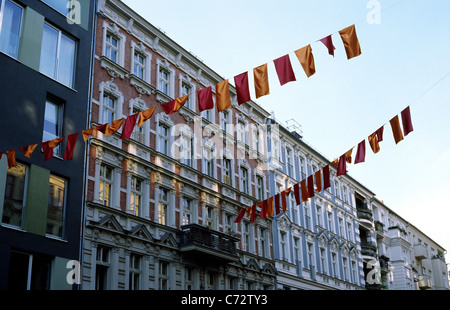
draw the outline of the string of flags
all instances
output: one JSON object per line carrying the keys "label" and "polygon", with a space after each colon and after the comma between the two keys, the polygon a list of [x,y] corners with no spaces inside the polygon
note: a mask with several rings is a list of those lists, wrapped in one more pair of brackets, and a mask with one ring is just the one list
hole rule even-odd
{"label": "string of flags", "polygon": [[[249,217],[252,224],[256,219],[257,208],[261,209],[259,216],[261,218],[273,217],[287,211],[287,196],[293,192],[297,206],[311,198],[315,197],[315,193],[319,193],[331,187],[330,178],[330,165],[326,165],[321,169],[308,176],[308,177],[279,193],[263,201],[259,201],[253,205],[242,209],[235,220],[234,223],[240,223],[245,216]],[[389,121],[395,143],[397,144],[403,140],[410,133],[414,130],[411,118],[410,105],[401,112],[402,126],[400,124],[400,119],[398,114]],[[347,165],[352,163],[357,164],[365,162],[366,150],[366,139],[365,139],[357,145],[357,153],[353,162],[352,154],[354,147],[330,163],[337,168],[337,176],[347,175]],[[379,153],[380,149],[379,143],[383,141],[384,128],[385,124],[367,137],[370,146],[374,154]]]}
{"label": "string of flags", "polygon": [[[82,136],[85,143],[95,131],[100,131],[106,136],[110,136],[116,133],[123,126],[121,139],[129,139],[137,122],[139,127],[154,114],[156,107],[154,107],[118,120],[82,131]],[[348,59],[361,55],[361,49],[354,24],[339,31]],[[256,99],[270,94],[268,67],[267,63],[253,69],[255,93]],[[289,54],[273,60],[280,84],[283,85],[296,80]],[[216,109],[220,112],[232,107],[229,85],[229,79],[215,84]],[[299,49],[294,52],[298,59],[308,78],[316,73],[314,57],[312,51],[311,44]],[[238,105],[240,105],[251,100],[248,72],[244,72],[234,77]],[[199,112],[214,109],[212,85],[197,91],[198,104]],[[190,94],[160,105],[165,113],[169,115],[178,111],[188,101]],[[45,162],[54,157],[54,149],[64,141],[66,136],[41,143]],[[72,160],[79,133],[75,133],[67,136],[66,148],[63,156],[63,160]],[[332,36],[330,35],[320,40],[328,49],[328,53],[334,57],[335,46],[333,45]],[[16,148],[6,151],[9,169],[16,166]],[[37,147],[40,143],[18,148],[30,159]],[[0,160],[4,153],[0,152]]]}

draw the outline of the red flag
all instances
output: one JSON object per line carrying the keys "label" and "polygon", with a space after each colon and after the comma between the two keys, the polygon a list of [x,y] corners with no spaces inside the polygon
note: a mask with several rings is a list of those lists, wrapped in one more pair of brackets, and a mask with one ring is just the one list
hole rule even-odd
{"label": "red flag", "polygon": [[250,95],[249,85],[248,76],[248,72],[245,72],[241,74],[234,77],[235,85],[236,86],[237,98],[238,104],[240,105],[251,100]]}
{"label": "red flag", "polygon": [[7,153],[8,168],[12,168],[16,166],[17,166],[16,158],[15,149],[5,152]]}
{"label": "red flag", "polygon": [[289,188],[281,192],[281,198],[282,208],[283,212],[286,212],[287,210],[287,206],[286,197],[290,194],[291,190],[291,188]]}
{"label": "red flag", "polygon": [[306,202],[307,201],[309,196],[308,193],[307,185],[306,181],[308,181],[305,179],[300,182],[301,194],[301,200],[302,202]]}
{"label": "red flag", "polygon": [[245,207],[244,209],[242,209],[238,216],[235,220],[234,222],[236,223],[240,223],[246,212],[246,211]]}
{"label": "red flag", "polygon": [[383,126],[379,128],[376,132],[377,138],[378,138],[378,142],[382,142],[383,140],[384,124]]}
{"label": "red flag", "polygon": [[356,164],[360,163],[365,162],[365,152],[366,154],[365,140],[363,140],[363,141],[359,143],[357,150],[356,158],[354,163]]}
{"label": "red flag", "polygon": [[337,176],[344,175],[346,174],[346,168],[347,158],[346,154],[344,154],[340,157],[338,165]]}
{"label": "red flag", "polygon": [[283,85],[287,83],[292,81],[296,81],[296,79],[292,67],[289,56],[288,54],[286,55],[274,60],[274,62],[278,77],[281,85]]}
{"label": "red flag", "polygon": [[411,119],[410,109],[409,105],[408,107],[404,109],[401,113],[402,121],[404,136],[406,136],[411,132],[413,131],[413,127]]}
{"label": "red flag", "polygon": [[68,138],[66,147],[65,152],[63,158],[65,160],[72,160],[74,151],[78,136],[78,133],[74,133],[76,134],[69,135]]}
{"label": "red flag", "polygon": [[139,113],[137,113],[130,116],[128,116],[125,122],[121,136],[121,139],[130,139],[137,121],[138,117],[139,117]]}
{"label": "red flag", "polygon": [[319,194],[322,190],[322,179],[321,172],[320,170],[315,173],[316,184],[317,188],[316,190]]}
{"label": "red flag", "polygon": [[297,206],[301,204],[300,193],[299,183],[295,183],[297,184],[294,184],[293,189],[294,187],[294,194]]}
{"label": "red flag", "polygon": [[308,197],[309,198],[313,198],[315,196],[314,185],[314,179],[313,175],[309,175],[311,176],[308,176],[307,181]]}
{"label": "red flag", "polygon": [[332,37],[331,35],[328,36],[320,40],[323,44],[327,47],[329,55],[332,55],[334,58],[334,50],[336,49],[334,45],[333,46]]}
{"label": "red flag", "polygon": [[186,95],[186,96],[178,98],[166,103],[162,104],[162,107],[166,114],[170,115],[171,114],[178,111],[187,101],[190,95],[191,94]]}
{"label": "red flag", "polygon": [[262,202],[260,217],[261,218],[266,218],[266,216],[268,205],[268,199],[267,199]]}
{"label": "red flag", "polygon": [[254,223],[256,219],[256,205],[255,203],[252,207],[251,215],[250,220],[251,223]]}
{"label": "red flag", "polygon": [[44,153],[44,160],[46,161],[54,157],[54,154],[53,149],[59,145],[64,139],[66,137],[62,137],[53,140],[44,142],[43,141],[42,146]]}
{"label": "red flag", "polygon": [[324,190],[325,190],[331,187],[330,176],[329,164],[322,169],[324,182]]}
{"label": "red flag", "polygon": [[276,194],[274,198],[275,200],[275,210],[277,216],[279,214],[281,209],[280,206],[280,194]]}
{"label": "red flag", "polygon": [[198,98],[199,112],[215,108],[214,107],[213,96],[212,92],[212,88],[210,85],[209,87],[201,89],[197,92]]}
{"label": "red flag", "polygon": [[33,144],[35,145],[31,145],[26,147],[21,147],[21,149],[24,153],[25,157],[31,158],[31,156],[34,151],[38,145],[39,144]]}

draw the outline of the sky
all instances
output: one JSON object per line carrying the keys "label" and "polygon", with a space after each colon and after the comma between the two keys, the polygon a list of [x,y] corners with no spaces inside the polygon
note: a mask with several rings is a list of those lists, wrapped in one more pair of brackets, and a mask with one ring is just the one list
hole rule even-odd
{"label": "sky", "polygon": [[[369,145],[365,163],[348,165],[348,174],[368,188],[393,211],[412,224],[441,246],[450,252],[450,123],[448,119],[450,109],[450,1],[434,0],[318,0],[314,1],[296,0],[229,0],[225,1],[211,0],[122,0],[153,25],[160,28],[173,40],[196,56],[218,74],[233,83],[234,76],[266,63],[269,67],[270,95],[254,100],[266,110],[274,113],[277,120],[284,122],[293,119],[301,125],[305,141],[327,158],[332,160],[354,147],[385,123],[385,137],[378,154],[372,154]],[[398,144],[394,143],[389,121],[410,105],[414,131]],[[358,57],[348,60],[338,31],[355,23],[362,54]],[[281,86],[274,72],[273,59],[290,54],[297,81]],[[311,43],[317,73],[308,79],[295,57],[294,51]],[[331,34],[336,48],[335,57],[330,56],[322,43],[316,41]],[[445,259],[450,264],[450,254]]]}

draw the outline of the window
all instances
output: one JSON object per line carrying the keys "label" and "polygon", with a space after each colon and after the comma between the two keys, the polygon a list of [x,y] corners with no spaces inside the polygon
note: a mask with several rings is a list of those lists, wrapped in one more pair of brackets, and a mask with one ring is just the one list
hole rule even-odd
{"label": "window", "polygon": [[201,112],[202,117],[210,122],[214,123],[213,114],[214,116],[213,111],[213,110],[209,109],[211,110],[205,110]]}
{"label": "window", "polygon": [[[131,137],[136,141],[144,144],[145,142],[145,134],[144,130],[145,126],[139,126],[137,121],[136,123]],[[142,111],[138,110],[140,109],[133,108],[133,113],[131,114],[136,114]]]}
{"label": "window", "polygon": [[305,224],[305,228],[309,230],[310,228],[310,219],[311,221],[309,214],[309,209],[307,205],[306,204],[304,208]]}
{"label": "window", "polygon": [[46,233],[55,236],[62,238],[63,237],[64,219],[65,192],[66,186],[66,180],[50,174],[49,188],[47,218]]}
{"label": "window", "polygon": [[287,260],[286,251],[286,233],[282,232],[280,233],[281,245],[281,259],[283,260]]}
{"label": "window", "polygon": [[158,208],[158,223],[165,225],[167,225],[168,206],[169,200],[169,191],[166,189],[162,188],[161,190],[160,188],[160,194]]}
{"label": "window", "polygon": [[353,238],[352,227],[351,223],[347,223],[347,228],[348,240],[352,242],[353,242]]}
{"label": "window", "polygon": [[9,0],[1,0],[0,15],[0,51],[12,57],[17,59],[18,55],[23,15],[23,9],[19,6],[13,2]]}
{"label": "window", "polygon": [[76,45],[75,41],[57,29],[45,22],[43,33],[41,54],[40,67],[40,72],[56,80],[69,87],[73,87],[75,64],[75,59]]}
{"label": "window", "polygon": [[333,217],[332,219],[333,215],[332,212],[327,212],[328,222],[328,230],[332,232],[333,230]]}
{"label": "window", "polygon": [[246,193],[244,194],[249,194],[249,179],[248,170],[246,168],[242,167],[241,167],[242,187],[242,192]]}
{"label": "window", "polygon": [[204,150],[204,173],[209,176],[212,177],[216,176],[215,175],[215,164],[214,166],[215,160],[215,156],[214,148],[212,147],[205,147]]}
{"label": "window", "polygon": [[141,256],[133,253],[130,255],[129,268],[130,266],[129,273],[129,290],[138,290],[140,289],[140,285],[141,263]]}
{"label": "window", "polygon": [[159,124],[159,151],[164,154],[167,155],[169,155],[169,129],[166,125],[162,124]]}
{"label": "window", "polygon": [[244,231],[243,246],[243,250],[245,251],[249,251],[250,249],[250,238],[249,233],[250,235],[249,225],[246,221],[244,224]]}
{"label": "window", "polygon": [[[46,103],[45,108],[43,136],[42,141],[44,142],[48,141],[53,140],[62,136],[62,128],[63,110],[62,105],[52,102],[47,100]],[[60,155],[61,148],[58,145],[53,151],[55,155]]]}
{"label": "window", "polygon": [[107,94],[104,94],[103,99],[102,120],[102,121],[105,125],[106,123],[111,124],[115,119],[116,103],[116,99]]}
{"label": "window", "polygon": [[221,114],[221,127],[223,131],[228,132],[227,129],[230,122],[230,112],[226,110],[220,112]]}
{"label": "window", "polygon": [[293,165],[292,150],[287,148],[286,150],[287,164],[287,172],[290,177],[294,177],[293,172],[294,172]]}
{"label": "window", "polygon": [[332,276],[337,278],[338,276],[337,267],[337,263],[336,258],[337,260],[337,255],[336,253],[332,253],[332,272],[333,272]]}
{"label": "window", "polygon": [[162,290],[167,290],[169,289],[168,285],[169,277],[169,263],[162,261],[160,261],[159,266],[159,289]]}
{"label": "window", "polygon": [[306,177],[305,160],[303,157],[301,158],[300,159],[300,164],[301,178],[303,181]]}
{"label": "window", "polygon": [[118,62],[119,44],[119,39],[115,36],[109,33],[106,34],[106,39],[105,56],[111,60],[112,61],[116,63]]}
{"label": "window", "polygon": [[101,165],[100,168],[99,190],[99,195],[98,199],[100,203],[106,206],[111,206],[111,189],[113,181],[113,169],[110,167],[105,165]]}
{"label": "window", "polygon": [[142,181],[134,176],[132,176],[131,181],[131,188],[130,207],[131,213],[137,216],[141,216],[142,198],[141,200],[142,194]]}
{"label": "window", "polygon": [[243,121],[239,120],[238,122],[237,129],[237,137],[238,141],[245,143],[245,123]]}
{"label": "window", "polygon": [[267,254],[266,247],[266,238],[267,238],[266,234],[266,230],[263,228],[261,228],[260,231],[260,253],[262,257],[266,257],[266,252]]}
{"label": "window", "polygon": [[264,200],[264,181],[263,177],[259,176],[256,176],[256,198],[260,201]]}
{"label": "window", "polygon": [[322,273],[326,274],[326,266],[325,262],[326,260],[326,256],[325,249],[324,248],[320,248],[320,257],[321,269]]}
{"label": "window", "polygon": [[105,290],[109,288],[108,272],[110,265],[110,255],[111,249],[103,246],[98,246],[97,251],[96,261],[95,280],[95,290]]}
{"label": "window", "polygon": [[343,280],[348,281],[348,259],[345,257],[343,257]]}
{"label": "window", "polygon": [[8,281],[8,290],[50,290],[50,278],[52,259],[49,257],[43,255],[22,253],[14,251],[11,251],[10,256],[10,261],[8,273],[9,274]]}
{"label": "window", "polygon": [[181,158],[182,162],[191,167],[195,166],[194,165],[194,138],[190,136],[183,134],[182,136],[181,155],[182,153]]}
{"label": "window", "polygon": [[335,196],[338,198],[342,198],[340,197],[339,188],[339,184],[336,180],[335,182]]}
{"label": "window", "polygon": [[192,218],[193,204],[193,200],[189,198],[185,197],[184,196],[182,200],[183,214],[183,225],[187,225],[191,223],[192,222]]}
{"label": "window", "polygon": [[[66,1],[58,0],[41,0],[45,3],[57,11],[65,16],[67,16],[69,12],[68,4],[70,3],[71,4],[72,0],[64,0]],[[72,5],[69,6],[72,7]]]}
{"label": "window", "polygon": [[214,207],[210,206],[207,206],[206,209],[206,221],[207,225],[211,228],[214,228],[215,226],[215,214]]}
{"label": "window", "polygon": [[141,79],[144,79],[145,73],[145,69],[146,63],[145,65],[146,60],[145,56],[144,56],[140,53],[135,51],[134,53],[133,64],[133,74],[136,76]]}
{"label": "window", "polygon": [[159,85],[158,89],[163,93],[166,95],[169,95],[169,83],[170,73],[166,70],[162,68],[160,68],[159,73]]}
{"label": "window", "polygon": [[307,266],[307,268],[312,269],[313,263],[313,245],[310,243],[307,244],[308,258],[308,262],[309,266]]}
{"label": "window", "polygon": [[320,206],[318,206],[316,207],[317,215],[317,225],[322,226],[322,214],[321,216],[322,211]]}
{"label": "window", "polygon": [[339,236],[344,237],[344,233],[343,220],[341,217],[338,217],[338,222]]}
{"label": "window", "polygon": [[226,185],[232,186],[232,176],[231,172],[232,172],[231,164],[231,160],[226,158],[224,158],[223,161],[223,183],[228,184]]}
{"label": "window", "polygon": [[21,164],[17,164],[17,166],[8,169],[7,171],[3,209],[2,223],[18,227],[22,227],[24,212],[25,200],[25,196],[27,167]]}
{"label": "window", "polygon": [[192,102],[193,102],[192,98],[192,87],[189,85],[185,83],[182,83],[181,92],[181,97],[183,97],[190,94],[191,95],[186,102],[184,106],[189,109],[194,110],[195,109]]}
{"label": "window", "polygon": [[272,142],[272,158],[276,160],[279,160],[280,158],[280,150],[279,146],[280,144],[278,140],[273,139]]}

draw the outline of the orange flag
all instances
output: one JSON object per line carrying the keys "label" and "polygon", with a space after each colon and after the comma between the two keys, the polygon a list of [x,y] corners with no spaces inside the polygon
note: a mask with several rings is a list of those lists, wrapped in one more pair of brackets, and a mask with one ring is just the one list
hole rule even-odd
{"label": "orange flag", "polygon": [[5,152],[7,153],[8,168],[12,168],[16,166],[17,166],[16,158],[15,149]]}
{"label": "orange flag", "polygon": [[400,126],[399,118],[398,115],[396,116],[390,120],[391,127],[393,132],[394,140],[395,138],[395,143],[397,144],[404,139],[401,127]]}
{"label": "orange flag", "polygon": [[112,122],[112,124],[107,126],[105,134],[105,136],[111,136],[118,131],[121,127],[125,119],[123,118],[120,119]]}
{"label": "orange flag", "polygon": [[349,150],[345,155],[346,155],[346,159],[347,163],[351,164],[352,162],[352,156],[353,148]]}
{"label": "orange flag", "polygon": [[361,54],[361,50],[356,32],[355,25],[352,25],[339,31],[339,33],[344,44],[348,60],[349,59],[359,56]]}
{"label": "orange flag", "polygon": [[312,53],[312,49],[310,45],[309,45],[297,50],[295,53],[301,64],[307,76],[308,77],[309,77],[315,74],[316,70],[315,69],[315,64],[314,57]]}
{"label": "orange flag", "polygon": [[219,112],[222,111],[226,110],[232,107],[231,99],[229,89],[229,80],[225,80],[221,82],[216,84],[216,105]]}
{"label": "orange flag", "polygon": [[254,78],[256,97],[257,98],[267,95],[270,93],[269,86],[268,75],[268,71],[267,64],[265,64],[253,69],[254,74]]}
{"label": "orange flag", "polygon": [[96,128],[91,128],[89,129],[83,130],[82,133],[84,142],[86,142],[93,133]]}
{"label": "orange flag", "polygon": [[268,217],[273,217],[274,215],[274,197],[270,197],[268,200],[268,203],[266,211],[267,212],[266,215]]}
{"label": "orange flag", "polygon": [[30,145],[26,147],[22,147],[21,149],[24,153],[25,157],[31,158],[31,156],[34,151],[38,145],[39,144],[33,144],[35,145]]}
{"label": "orange flag", "polygon": [[369,143],[371,147],[371,148],[375,154],[379,152],[380,150],[379,142],[378,139],[376,131],[375,133],[371,134],[368,138]]}
{"label": "orange flag", "polygon": [[305,179],[300,182],[301,192],[301,200],[302,202],[306,202],[308,199],[308,193],[306,179]]}
{"label": "orange flag", "polygon": [[287,210],[287,206],[286,197],[290,194],[291,190],[291,188],[289,188],[281,192],[281,198],[282,208],[283,212],[286,212]]}
{"label": "orange flag", "polygon": [[166,103],[162,104],[162,107],[166,114],[170,115],[171,114],[178,111],[187,101],[190,95],[191,94],[186,95],[186,96],[178,98]]}
{"label": "orange flag", "polygon": [[141,112],[139,112],[139,117],[138,126],[141,127],[145,122],[146,121],[152,117],[156,109],[156,107],[152,107],[154,108],[151,108]]}

